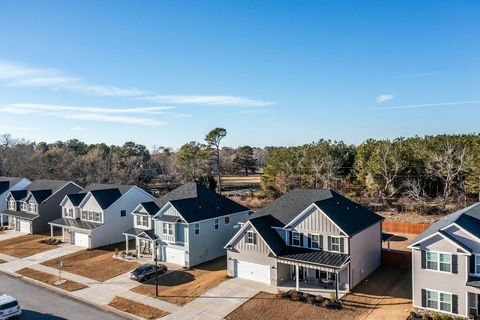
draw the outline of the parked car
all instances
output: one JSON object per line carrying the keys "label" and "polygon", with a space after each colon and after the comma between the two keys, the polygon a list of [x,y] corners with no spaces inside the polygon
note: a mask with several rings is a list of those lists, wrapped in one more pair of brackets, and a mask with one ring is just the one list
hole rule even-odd
{"label": "parked car", "polygon": [[157,266],[153,264],[145,264],[140,266],[131,272],[130,278],[137,281],[142,282],[154,277],[155,276],[156,268],[157,268],[158,275],[164,274],[168,269],[166,265],[160,264]]}
{"label": "parked car", "polygon": [[10,319],[11,318],[18,317],[20,316],[22,312],[21,308],[16,299],[6,294],[2,294],[1,296],[0,294],[0,320]]}

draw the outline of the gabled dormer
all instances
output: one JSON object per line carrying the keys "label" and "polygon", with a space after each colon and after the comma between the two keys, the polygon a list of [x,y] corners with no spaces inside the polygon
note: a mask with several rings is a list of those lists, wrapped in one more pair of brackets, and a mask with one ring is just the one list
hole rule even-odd
{"label": "gabled dormer", "polygon": [[[166,203],[162,208],[160,208],[153,218],[154,222],[154,230],[156,235],[161,239],[166,242],[173,243],[181,243],[185,242],[185,236],[184,232],[187,227],[185,220],[179,212],[174,206],[171,201]],[[197,226],[193,225],[191,226],[194,228]]]}
{"label": "gabled dormer", "polygon": [[159,207],[155,204],[154,200],[150,202],[145,202],[138,205],[132,213],[134,221],[134,228],[145,230],[153,230],[154,228],[152,217],[159,211]]}
{"label": "gabled dormer", "polygon": [[78,206],[85,197],[87,193],[78,193],[74,194],[70,194],[65,196],[60,205],[62,208],[62,217],[69,219],[80,219],[80,210]]}

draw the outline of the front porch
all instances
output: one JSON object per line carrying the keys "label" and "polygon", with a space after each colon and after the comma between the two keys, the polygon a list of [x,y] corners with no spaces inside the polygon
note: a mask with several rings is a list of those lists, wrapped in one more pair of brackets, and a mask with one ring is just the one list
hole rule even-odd
{"label": "front porch", "polygon": [[143,230],[134,228],[124,232],[125,237],[126,249],[125,251],[128,255],[130,252],[130,248],[129,244],[130,240],[135,240],[135,246],[134,250],[136,258],[138,259],[155,261],[155,255],[157,243],[157,238],[154,233],[149,230]]}

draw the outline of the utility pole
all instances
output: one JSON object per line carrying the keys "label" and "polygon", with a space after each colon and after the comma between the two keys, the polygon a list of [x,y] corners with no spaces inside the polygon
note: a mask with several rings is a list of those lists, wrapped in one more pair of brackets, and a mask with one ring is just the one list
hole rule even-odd
{"label": "utility pole", "polygon": [[159,243],[155,242],[155,296],[158,297],[158,244]]}

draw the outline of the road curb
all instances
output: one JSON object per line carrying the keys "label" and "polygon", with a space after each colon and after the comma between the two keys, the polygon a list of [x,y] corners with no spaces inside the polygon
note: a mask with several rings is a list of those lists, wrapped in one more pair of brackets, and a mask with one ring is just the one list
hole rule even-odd
{"label": "road curb", "polygon": [[101,311],[106,311],[117,314],[124,317],[137,320],[145,320],[145,319],[117,309],[109,306],[95,303],[88,300],[80,297],[74,296],[63,290],[34,279],[24,276],[18,274],[14,272],[4,270],[0,270],[3,273],[15,278],[27,281],[42,287],[46,289],[62,295],[63,296],[73,299],[86,305],[91,306]]}

